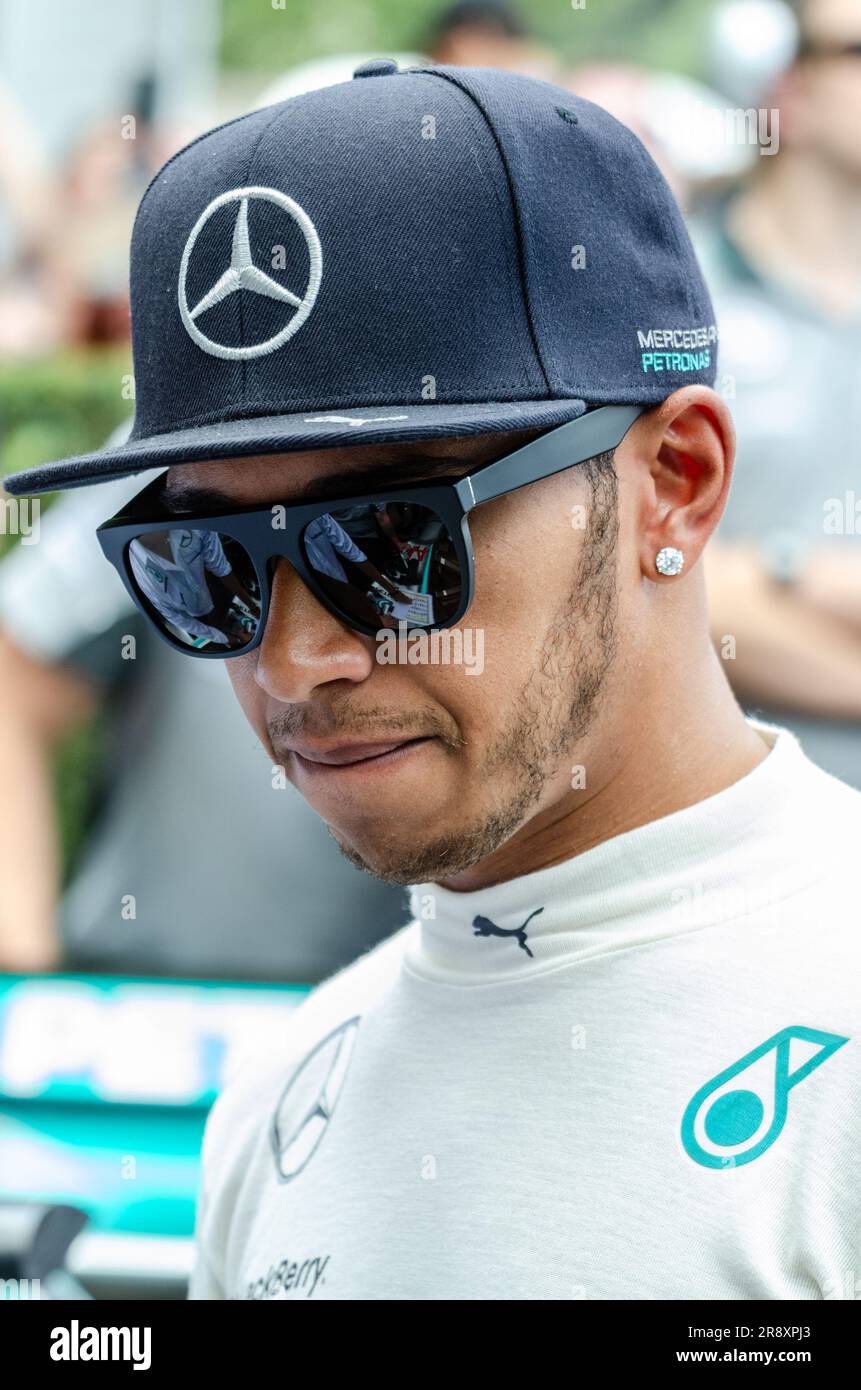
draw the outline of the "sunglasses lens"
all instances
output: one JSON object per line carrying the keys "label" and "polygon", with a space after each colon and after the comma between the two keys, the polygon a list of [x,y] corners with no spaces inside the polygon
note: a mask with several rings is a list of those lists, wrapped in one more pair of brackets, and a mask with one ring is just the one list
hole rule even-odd
{"label": "sunglasses lens", "polygon": [[254,566],[244,547],[225,533],[199,528],[178,528],[143,532],[128,545],[127,565],[138,591],[155,623],[181,647],[212,654],[230,655],[246,647],[257,635],[261,612],[260,586]]}
{"label": "sunglasses lens", "polygon": [[370,628],[396,628],[400,621],[412,627],[443,626],[456,615],[461,601],[462,577],[458,551],[445,522],[431,509],[418,503],[397,501],[379,502],[334,508],[309,522],[303,533],[303,546],[309,567],[336,610]]}

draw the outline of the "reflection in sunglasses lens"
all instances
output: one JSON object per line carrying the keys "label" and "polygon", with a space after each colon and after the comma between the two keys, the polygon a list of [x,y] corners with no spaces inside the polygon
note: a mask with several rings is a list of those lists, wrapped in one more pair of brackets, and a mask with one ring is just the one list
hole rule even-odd
{"label": "reflection in sunglasses lens", "polygon": [[458,554],[446,525],[435,512],[420,503],[379,501],[333,508],[306,525],[302,539],[307,560],[320,585],[337,610],[373,629],[396,628],[401,621],[412,627],[442,626],[455,615],[460,602],[462,581]]}
{"label": "reflection in sunglasses lens", "polygon": [[136,585],[163,630],[182,645],[196,650],[226,653],[244,648],[256,636],[261,612],[260,588],[253,563],[242,545],[223,533],[199,528],[178,528],[145,532],[129,542],[128,563]]}

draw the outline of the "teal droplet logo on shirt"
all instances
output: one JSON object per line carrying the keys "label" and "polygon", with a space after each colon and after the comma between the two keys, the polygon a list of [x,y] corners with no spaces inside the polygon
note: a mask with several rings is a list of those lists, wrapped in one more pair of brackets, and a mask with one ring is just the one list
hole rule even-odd
{"label": "teal droplet logo on shirt", "polygon": [[[823,1063],[849,1038],[801,1026],[790,1026],[777,1033],[706,1083],[695,1094],[686,1108],[681,1125],[681,1138],[685,1151],[697,1163],[710,1168],[736,1167],[754,1160],[769,1148],[782,1132],[787,1117],[789,1092]],[[742,1085],[733,1084],[742,1073],[747,1073]]]}

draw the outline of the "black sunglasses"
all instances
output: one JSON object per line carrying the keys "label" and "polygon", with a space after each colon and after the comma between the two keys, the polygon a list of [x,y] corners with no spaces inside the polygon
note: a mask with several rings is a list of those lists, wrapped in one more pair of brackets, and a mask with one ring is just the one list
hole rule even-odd
{"label": "black sunglasses", "polygon": [[286,557],[316,598],[349,628],[366,636],[403,624],[428,630],[451,627],[464,616],[474,597],[474,564],[467,515],[477,505],[574,466],[617,446],[645,406],[603,406],[552,430],[506,456],[454,481],[389,488],[326,501],[251,507],[227,512],[177,513],[164,508],[162,474],[96,532],[104,554],[116,568],[134,602],[171,646],[198,658],[227,658],[247,653],[260,643],[267,620],[275,563]]}

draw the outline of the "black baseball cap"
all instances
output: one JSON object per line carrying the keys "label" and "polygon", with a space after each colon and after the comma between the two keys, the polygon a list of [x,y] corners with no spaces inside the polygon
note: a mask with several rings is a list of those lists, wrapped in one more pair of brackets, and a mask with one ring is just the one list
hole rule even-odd
{"label": "black baseball cap", "polygon": [[4,485],[13,494],[64,488],[187,462],[340,446],[554,427],[600,404],[655,404],[686,383],[714,383],[717,335],[712,306],[678,207],[657,167],[634,134],[599,107],[543,81],[491,69],[433,66],[402,70],[384,58],[361,65],[350,82],[313,91],[229,122],[200,137],[167,162],[150,183],[137,214],[131,246],[131,296],[136,416],[127,442],[11,475]]}

